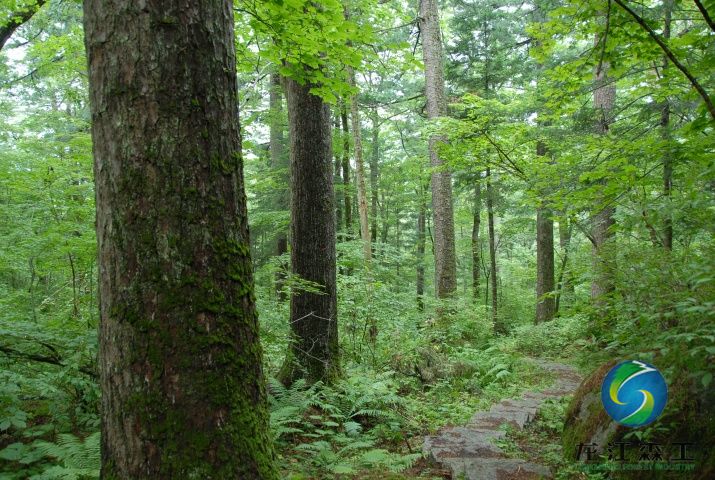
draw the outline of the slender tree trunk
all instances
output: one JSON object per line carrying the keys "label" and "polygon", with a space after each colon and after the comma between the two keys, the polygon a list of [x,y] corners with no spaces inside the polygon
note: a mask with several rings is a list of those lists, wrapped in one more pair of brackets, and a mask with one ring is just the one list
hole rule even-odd
{"label": "slender tree trunk", "polygon": [[[282,91],[280,75],[273,72],[270,76],[269,105],[269,149],[272,169],[279,171],[279,189],[277,193],[276,210],[286,211],[290,208],[289,204],[288,177],[284,172],[287,168],[287,164],[285,160],[284,145]],[[275,290],[280,301],[286,300],[284,286],[286,277],[285,266],[281,265],[275,276]],[[277,233],[275,255],[279,257],[288,252],[288,240],[286,231],[282,230]]]}
{"label": "slender tree trunk", "polygon": [[419,196],[419,207],[417,225],[417,257],[416,280],[416,290],[418,311],[423,311],[424,307],[425,253],[426,231],[426,212],[427,208],[424,189],[419,189],[417,193]]}
{"label": "slender tree trunk", "polygon": [[[334,184],[336,208],[336,233],[342,229],[343,223],[343,196],[341,171],[342,167],[340,151],[335,151],[334,156],[335,160],[333,173],[334,177]],[[334,120],[333,129],[336,135],[340,135],[340,115],[339,112],[333,116]],[[340,240],[340,236],[338,232],[338,240]]]}
{"label": "slender tree trunk", "polygon": [[352,232],[352,208],[350,182],[350,145],[347,108],[344,98],[341,104],[341,109],[340,116],[341,120],[343,144],[342,161],[343,189],[343,197],[345,225],[345,233],[349,236]]}
{"label": "slender tree trunk", "polygon": [[[368,216],[367,195],[366,191],[361,128],[359,111],[357,99],[357,95],[352,95],[350,100],[351,102],[351,119],[356,167],[355,172],[355,178],[357,187],[358,209],[360,230],[360,234],[363,245],[363,254],[365,262],[369,263],[371,259],[371,243]],[[349,85],[355,86],[355,77],[354,70],[348,66]]]}
{"label": "slender tree trunk", "polygon": [[379,118],[377,108],[373,108],[371,113],[372,127],[372,139],[370,165],[371,208],[370,210],[371,228],[371,240],[373,244],[377,242],[377,238],[378,222],[377,218],[378,214],[379,174]]}
{"label": "slender tree trunk", "polygon": [[572,235],[573,225],[565,216],[559,223],[559,245],[564,258],[562,261],[561,276],[562,277],[560,290],[565,293],[574,293],[574,288],[573,280],[571,277],[570,268],[568,265],[568,258],[570,251],[571,239]]}
{"label": "slender tree trunk", "polygon": [[[673,172],[670,129],[670,102],[666,99],[663,105],[661,113],[661,123],[662,135],[666,143],[666,147],[663,154],[663,193],[667,206],[663,230],[663,238],[662,243],[664,248],[670,252],[672,249],[673,236],[672,217],[670,212],[671,206],[670,198],[671,196]],[[664,0],[664,23],[663,36],[667,41],[671,35],[671,26],[672,18],[673,0]],[[669,65],[669,59],[665,54],[663,58],[662,74],[665,75]]]}
{"label": "slender tree trunk", "polygon": [[476,302],[479,298],[480,270],[480,254],[481,250],[479,238],[481,219],[481,171],[479,173],[475,183],[475,191],[473,213],[473,223],[471,239],[472,259],[472,285],[473,297]]}
{"label": "slender tree trunk", "polygon": [[568,267],[569,253],[570,253],[571,225],[567,218],[563,218],[559,223],[559,244],[562,256],[559,271],[557,283],[557,294],[555,300],[555,310],[554,315],[557,315],[560,309],[564,295],[568,292],[573,292],[573,284],[570,278]]}
{"label": "slender tree trunk", "polygon": [[291,296],[291,330],[293,337],[289,354],[279,376],[284,383],[289,384],[299,378],[304,378],[310,383],[321,381],[331,384],[340,374],[339,360],[336,291],[336,267],[334,197],[332,182],[332,147],[330,110],[321,98],[310,93],[311,84],[301,85],[288,78],[285,83],[290,128],[292,196],[291,207],[291,258],[293,274],[301,279],[313,282],[320,286],[318,292],[294,291]]}
{"label": "slender tree trunk", "polygon": [[[456,291],[456,268],[455,237],[453,213],[451,174],[438,153],[439,144],[446,140],[442,137],[433,134],[429,140],[430,163],[433,168],[431,179],[433,211],[435,258],[435,290],[438,298],[448,298]],[[444,63],[442,40],[439,22],[439,12],[437,0],[421,0],[420,7],[419,25],[422,37],[423,57],[425,68],[425,90],[427,102],[427,115],[430,120],[446,115],[447,109],[444,86]]]}
{"label": "slender tree trunk", "polygon": [[96,196],[100,305],[99,350],[100,385],[102,390],[101,425],[102,478],[128,480],[190,478],[277,478],[272,449],[254,296],[238,117],[232,2],[224,1],[146,2],[141,10],[100,0],[84,0],[84,31],[88,59]]}
{"label": "slender tree trunk", "polygon": [[389,206],[386,197],[384,189],[380,193],[382,198],[381,207],[380,209],[382,222],[381,235],[380,242],[383,244],[387,244],[388,237],[389,231]]}
{"label": "slender tree trunk", "polygon": [[[599,206],[592,219],[592,229],[591,233],[593,252],[592,271],[591,298],[597,306],[604,306],[604,297],[612,292],[614,288],[615,260],[615,248],[613,236],[614,217],[615,209],[611,200],[602,194],[598,200]],[[595,87],[593,95],[594,108],[596,117],[595,122],[595,130],[597,135],[605,136],[608,132],[614,107],[616,91],[615,86],[608,77],[609,65],[606,60],[596,66],[594,78]],[[596,44],[600,43],[597,35]]]}
{"label": "slender tree trunk", "polygon": [[496,251],[494,211],[494,193],[493,191],[490,167],[486,168],[486,179],[488,224],[489,247],[490,257],[490,273],[491,295],[491,319],[497,332],[503,332],[502,324],[499,320],[498,313],[498,281]]}

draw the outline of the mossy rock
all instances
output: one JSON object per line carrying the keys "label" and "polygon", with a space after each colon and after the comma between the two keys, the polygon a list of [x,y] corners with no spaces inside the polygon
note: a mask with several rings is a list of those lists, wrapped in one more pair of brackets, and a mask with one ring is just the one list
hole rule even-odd
{"label": "mossy rock", "polygon": [[[597,445],[597,452],[590,463],[606,465],[608,443],[627,442],[625,462],[609,462],[616,468],[631,465],[637,467],[626,471],[610,471],[608,478],[636,480],[683,479],[703,480],[715,478],[715,421],[715,399],[710,391],[701,387],[684,374],[674,379],[666,379],[669,387],[669,398],[663,413],[654,423],[638,428],[625,427],[612,420],[603,407],[600,396],[601,385],[605,376],[619,360],[612,360],[597,369],[585,379],[575,393],[567,411],[562,438],[563,451],[568,461],[576,460],[579,445]],[[649,447],[643,443],[650,443],[661,448],[662,458],[654,461],[641,460],[641,446],[646,453]],[[677,462],[681,448],[675,442],[691,442],[696,445],[687,447],[688,457],[694,458],[694,462]],[[675,467],[676,462],[682,468],[693,468],[688,472],[668,470]],[[619,446],[614,451],[617,457]],[[579,461],[585,461],[584,454]]]}

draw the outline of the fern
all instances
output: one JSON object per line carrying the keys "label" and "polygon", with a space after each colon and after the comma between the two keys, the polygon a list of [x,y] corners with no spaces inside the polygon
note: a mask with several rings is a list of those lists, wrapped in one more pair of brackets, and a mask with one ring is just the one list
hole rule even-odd
{"label": "fern", "polygon": [[32,477],[33,480],[48,480],[52,479],[73,480],[80,480],[98,477],[100,468],[100,432],[94,432],[83,440],[71,434],[59,434],[55,443],[38,440],[32,445],[42,454],[55,460],[60,463],[46,469],[40,474]]}

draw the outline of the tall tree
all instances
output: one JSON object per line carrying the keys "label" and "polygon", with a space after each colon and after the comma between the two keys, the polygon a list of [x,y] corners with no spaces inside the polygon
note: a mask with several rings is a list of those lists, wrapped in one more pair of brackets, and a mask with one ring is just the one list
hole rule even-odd
{"label": "tall tree", "polygon": [[208,478],[278,478],[274,468],[254,299],[238,117],[232,2],[146,2],[143,8],[121,8],[102,0],[87,0],[84,4],[85,39],[88,58],[95,168],[100,305],[99,359],[102,394],[102,477],[116,479]]}
{"label": "tall tree", "polygon": [[[350,100],[350,111],[356,169],[355,167],[355,178],[357,189],[358,208],[360,235],[363,245],[363,253],[365,262],[369,262],[371,258],[371,240],[368,219],[367,192],[366,193],[364,160],[363,156],[362,137],[359,108],[357,98],[357,94],[352,94]],[[353,67],[348,67],[348,79],[351,86],[355,86],[355,75]]]}
{"label": "tall tree", "polygon": [[372,135],[370,163],[370,181],[371,203],[370,209],[371,233],[371,240],[373,244],[377,242],[378,218],[379,179],[379,142],[380,128],[379,117],[377,107],[373,107],[371,111]]}
{"label": "tall tree", "polygon": [[[603,303],[602,297],[612,291],[614,287],[614,273],[615,263],[613,247],[613,230],[615,209],[612,202],[606,195],[600,194],[596,207],[596,211],[592,217],[591,236],[593,260],[592,265],[591,297],[598,305]],[[615,83],[608,77],[609,65],[608,60],[601,60],[594,69],[594,83],[593,100],[595,120],[595,131],[597,135],[604,136],[608,133],[613,114],[616,92]],[[606,42],[606,33],[602,35],[596,35],[595,46],[603,45],[602,42]],[[605,32],[609,29],[609,20],[607,15]]]}
{"label": "tall tree", "polygon": [[340,111],[340,116],[342,131],[343,148],[342,155],[343,198],[345,229],[345,233],[349,236],[352,232],[352,206],[350,182],[350,139],[347,108],[345,99],[342,100]]}
{"label": "tall tree", "polygon": [[[536,251],[537,256],[536,263],[537,276],[536,289],[536,312],[535,323],[551,320],[555,314],[555,299],[553,295],[554,287],[554,242],[553,219],[551,210],[543,200],[536,213]],[[542,157],[546,155],[546,148],[543,141],[538,141],[536,148],[537,156]]]}
{"label": "tall tree", "polygon": [[491,169],[487,166],[486,171],[486,196],[488,223],[488,236],[490,259],[490,272],[491,302],[491,318],[496,331],[502,331],[501,324],[498,318],[498,277],[496,255],[495,220],[494,219],[494,193],[492,183]]}
{"label": "tall tree", "polygon": [[[439,154],[439,144],[446,140],[438,135],[431,135],[429,139],[429,148],[430,162],[433,169],[431,178],[435,257],[435,290],[438,298],[447,298],[456,291],[456,267],[455,236],[452,197],[452,179],[451,174]],[[445,116],[447,111],[444,82],[444,61],[442,39],[439,21],[439,11],[437,0],[421,0],[420,5],[419,27],[422,39],[423,60],[425,67],[425,93],[427,101],[427,115],[429,119]]]}
{"label": "tall tree", "polygon": [[427,186],[418,188],[417,193],[419,201],[417,225],[417,233],[416,252],[417,256],[416,263],[416,293],[418,310],[423,311],[424,309],[425,254],[426,236],[426,224],[427,208],[426,195]]}
{"label": "tall tree", "polygon": [[[663,139],[666,145],[663,154],[663,195],[667,203],[662,235],[662,245],[667,250],[672,250],[673,234],[671,207],[670,199],[671,195],[673,175],[673,156],[671,151],[670,118],[670,103],[667,96],[663,103],[661,114],[661,126]],[[665,0],[663,5],[664,9],[664,15],[663,38],[668,41],[671,35],[671,26],[672,20],[673,0]],[[667,55],[664,55],[661,76],[665,76],[670,63]]]}
{"label": "tall tree", "polygon": [[559,243],[561,259],[557,283],[557,292],[555,300],[554,315],[558,314],[560,306],[563,302],[564,295],[567,293],[573,293],[574,287],[569,268],[570,247],[573,224],[569,221],[568,217],[564,215],[559,222]]}
{"label": "tall tree", "polygon": [[472,287],[473,297],[475,301],[479,299],[479,291],[481,260],[480,258],[481,248],[479,236],[481,223],[481,210],[482,206],[481,191],[481,173],[480,171],[475,182],[475,186],[473,212],[473,217],[471,241],[472,265]]}
{"label": "tall tree", "polygon": [[290,306],[290,326],[293,337],[289,353],[279,376],[283,382],[289,384],[298,378],[304,378],[310,383],[321,381],[329,383],[338,377],[340,370],[339,358],[336,289],[336,259],[334,203],[330,109],[320,97],[311,93],[312,84],[308,83],[302,85],[291,79],[286,79],[285,86],[290,129],[291,173],[291,251],[292,273],[300,279],[312,282],[314,288],[293,291]]}
{"label": "tall tree", "polygon": [[[280,187],[277,192],[276,202],[275,206],[276,210],[286,210],[290,209],[289,202],[288,179],[284,172],[287,168],[284,149],[283,108],[282,91],[280,75],[273,72],[270,76],[269,95],[269,151],[272,169],[278,173]],[[275,253],[279,257],[288,252],[288,237],[286,231],[282,230],[277,233]],[[276,273],[275,286],[279,300],[286,300],[283,287],[285,282],[285,271],[281,269]]]}

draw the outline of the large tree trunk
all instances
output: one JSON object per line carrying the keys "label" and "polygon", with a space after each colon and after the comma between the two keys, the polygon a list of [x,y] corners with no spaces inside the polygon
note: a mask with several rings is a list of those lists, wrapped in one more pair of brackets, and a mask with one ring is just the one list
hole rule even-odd
{"label": "large tree trunk", "polygon": [[479,298],[480,269],[481,267],[480,256],[481,248],[479,238],[481,219],[481,171],[475,181],[475,191],[473,213],[473,223],[471,239],[472,261],[472,285],[473,297],[476,302]]}
{"label": "large tree trunk", "polygon": [[555,299],[553,295],[554,289],[554,253],[553,230],[553,221],[551,210],[545,207],[537,208],[536,228],[537,232],[537,255],[536,314],[535,319],[536,323],[551,320],[555,314]]}
{"label": "large tree trunk", "polygon": [[340,114],[342,130],[343,147],[342,158],[343,192],[343,196],[345,227],[345,233],[349,236],[352,232],[352,207],[350,183],[350,145],[347,108],[344,99],[341,103],[341,109]]}
{"label": "large tree trunk", "polygon": [[[670,102],[666,99],[663,105],[661,113],[661,122],[662,136],[666,143],[666,147],[663,153],[663,194],[667,203],[666,214],[663,227],[663,236],[662,243],[664,248],[669,251],[672,250],[673,235],[672,218],[670,211],[671,207],[670,199],[672,187],[673,168],[672,161],[670,125]],[[664,21],[663,38],[669,39],[671,35],[671,26],[672,18],[673,0],[664,0]],[[663,59],[662,74],[665,75],[669,65],[668,57],[664,55]]]}
{"label": "large tree trunk", "polygon": [[489,247],[490,257],[490,274],[489,278],[491,287],[491,317],[494,327],[497,332],[503,332],[504,330],[498,316],[498,277],[496,255],[495,222],[494,221],[494,194],[492,184],[490,167],[486,168],[486,179],[488,224]]}
{"label": "large tree trunk", "polygon": [[372,139],[370,163],[371,209],[370,207],[371,230],[371,240],[373,244],[377,242],[378,216],[379,171],[379,130],[380,126],[377,108],[373,108],[371,116],[372,124]]}
{"label": "large tree trunk", "polygon": [[[275,209],[283,211],[290,208],[288,185],[290,179],[283,173],[287,167],[286,156],[284,152],[282,89],[280,75],[274,73],[270,74],[269,106],[269,150],[272,169],[279,172],[279,189],[276,200]],[[280,302],[285,300],[284,286],[286,277],[284,266],[280,267],[275,278],[275,289]],[[286,231],[282,230],[277,233],[275,255],[279,257],[288,252],[288,239]]]}
{"label": "large tree trunk", "polygon": [[[355,172],[355,176],[357,188],[359,223],[360,227],[360,234],[363,245],[363,250],[364,260],[368,263],[371,259],[371,246],[368,216],[367,196],[365,182],[365,172],[363,156],[361,129],[357,95],[355,94],[351,96],[351,122],[353,137],[354,150],[356,167]],[[348,66],[349,85],[355,86],[355,77],[354,70]]]}
{"label": "large tree trunk", "polygon": [[330,383],[339,376],[339,360],[336,291],[336,268],[334,194],[332,182],[332,143],[329,107],[317,96],[310,93],[311,84],[301,85],[288,78],[285,83],[290,127],[291,162],[291,258],[293,275],[320,285],[319,291],[294,291],[291,296],[290,317],[293,337],[290,352],[280,374],[281,380],[288,385],[298,378],[304,378],[310,383],[321,381]]}
{"label": "large tree trunk", "polygon": [[[433,134],[429,139],[429,148],[430,160],[433,170],[431,177],[433,212],[435,255],[435,290],[438,298],[448,298],[456,291],[456,268],[455,237],[453,213],[451,174],[440,157],[438,151],[439,144],[444,142],[444,138]],[[419,22],[422,39],[423,57],[425,68],[425,91],[427,102],[427,115],[430,120],[446,115],[447,108],[444,87],[443,47],[439,22],[439,12],[437,0],[421,0]]]}
{"label": "large tree trunk", "polygon": [[[543,205],[537,209],[536,222],[537,277],[536,288],[536,312],[535,323],[551,320],[555,314],[555,299],[553,295],[554,287],[554,252],[553,229],[553,219],[551,210]],[[543,142],[538,142],[536,148],[538,157],[546,155],[546,148]]]}
{"label": "large tree trunk", "polygon": [[[615,260],[615,248],[612,228],[615,223],[614,218],[615,209],[611,200],[602,194],[597,202],[600,204],[592,219],[591,233],[593,250],[592,255],[592,272],[591,297],[595,304],[603,307],[604,297],[612,292],[614,288]],[[616,94],[615,85],[608,77],[609,64],[606,60],[596,66],[594,78],[595,88],[593,94],[594,108],[596,117],[595,130],[598,135],[606,135],[611,123]],[[598,45],[598,36],[595,41]]]}
{"label": "large tree trunk", "polygon": [[100,293],[99,364],[101,390],[102,478],[123,479],[226,478],[277,478],[273,460],[253,287],[238,117],[232,2],[224,1],[146,2],[142,9],[100,0],[84,0],[84,29],[88,59],[95,174]]}

